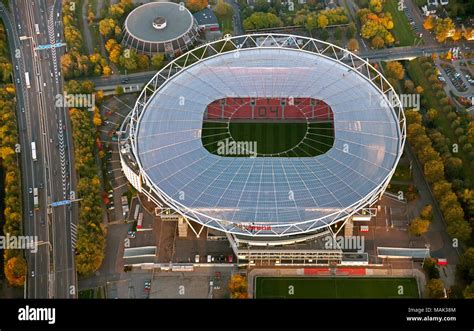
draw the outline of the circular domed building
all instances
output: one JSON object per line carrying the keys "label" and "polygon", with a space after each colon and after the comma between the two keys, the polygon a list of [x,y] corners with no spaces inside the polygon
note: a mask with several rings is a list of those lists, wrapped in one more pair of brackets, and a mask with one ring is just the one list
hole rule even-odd
{"label": "circular domed building", "polygon": [[121,43],[126,47],[130,47],[141,53],[152,55],[156,53],[164,53],[170,56],[178,55],[187,50],[193,44],[197,37],[199,30],[193,15],[183,6],[169,2],[151,2],[138,7],[129,14],[124,25],[124,37]]}

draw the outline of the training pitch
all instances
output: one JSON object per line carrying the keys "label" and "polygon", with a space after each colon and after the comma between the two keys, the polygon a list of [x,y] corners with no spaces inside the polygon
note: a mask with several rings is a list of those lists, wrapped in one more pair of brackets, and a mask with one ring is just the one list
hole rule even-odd
{"label": "training pitch", "polygon": [[255,284],[255,298],[280,298],[311,299],[339,298],[418,298],[418,286],[415,278],[394,278],[354,277],[256,277]]}

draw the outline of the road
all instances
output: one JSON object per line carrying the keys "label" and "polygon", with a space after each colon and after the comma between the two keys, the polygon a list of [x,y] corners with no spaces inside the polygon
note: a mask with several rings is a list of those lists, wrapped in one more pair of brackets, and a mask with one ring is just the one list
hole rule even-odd
{"label": "road", "polygon": [[[39,209],[34,211],[31,193],[24,193],[24,235],[37,235],[40,245],[36,254],[28,252],[26,256],[28,264],[28,275],[26,293],[27,298],[76,298],[77,278],[75,269],[72,238],[77,227],[77,205],[47,208],[51,202],[63,200],[70,197],[70,191],[75,190],[75,181],[73,169],[72,148],[69,120],[66,107],[55,107],[56,96],[63,93],[63,81],[60,75],[60,57],[62,49],[35,50],[35,46],[53,43],[62,38],[62,29],[60,20],[61,0],[18,0],[10,8],[13,30],[14,49],[20,51],[20,56],[14,59],[15,65],[14,75],[16,83],[19,110],[20,142],[22,148],[21,159],[23,192],[28,192],[29,187],[39,187]],[[32,141],[36,142],[37,160],[33,159],[30,145]],[[26,81],[26,74],[30,79],[30,87]]]}
{"label": "road", "polygon": [[[377,50],[370,50],[363,52],[357,53],[357,55],[372,62],[398,60],[430,55],[435,53],[438,54],[447,52],[453,46],[449,45],[437,45],[433,46],[413,46],[392,48]],[[156,73],[156,71],[145,71],[147,72],[142,72],[124,75],[119,75],[111,77],[100,77],[84,78],[92,81],[97,89],[105,88],[112,89],[118,85],[129,85],[142,84],[148,82]],[[463,44],[457,44],[460,45],[474,47],[474,42],[466,42]]]}

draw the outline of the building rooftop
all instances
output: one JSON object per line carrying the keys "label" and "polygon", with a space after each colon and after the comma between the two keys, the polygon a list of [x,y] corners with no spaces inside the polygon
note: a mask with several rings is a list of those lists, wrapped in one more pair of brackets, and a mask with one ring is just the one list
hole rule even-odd
{"label": "building rooftop", "polygon": [[218,21],[217,18],[214,13],[210,8],[206,8],[204,9],[194,14],[193,14],[199,26],[206,25],[218,25]]}
{"label": "building rooftop", "polygon": [[[178,38],[190,30],[194,20],[192,15],[186,8],[182,8],[177,4],[169,2],[151,2],[138,7],[129,14],[125,22],[125,27],[130,35],[137,39],[148,42],[163,42],[173,40]],[[156,29],[153,25],[159,16],[160,20],[166,22],[166,26],[161,29]]]}

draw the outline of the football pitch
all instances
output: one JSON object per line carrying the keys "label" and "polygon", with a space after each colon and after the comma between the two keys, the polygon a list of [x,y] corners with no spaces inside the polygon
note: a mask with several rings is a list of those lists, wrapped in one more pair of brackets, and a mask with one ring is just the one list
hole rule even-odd
{"label": "football pitch", "polygon": [[312,157],[326,153],[333,145],[334,141],[333,124],[330,122],[315,122],[311,123],[301,122],[214,122],[207,121],[203,123],[203,128],[201,137],[203,145],[210,153],[223,156],[237,156],[232,153],[225,155],[218,153],[219,142],[223,142],[227,139],[234,142],[256,142],[257,156],[290,157]]}
{"label": "football pitch", "polygon": [[297,299],[350,298],[418,298],[418,286],[415,278],[404,278],[342,277],[256,277],[255,284],[255,298],[292,298]]}

